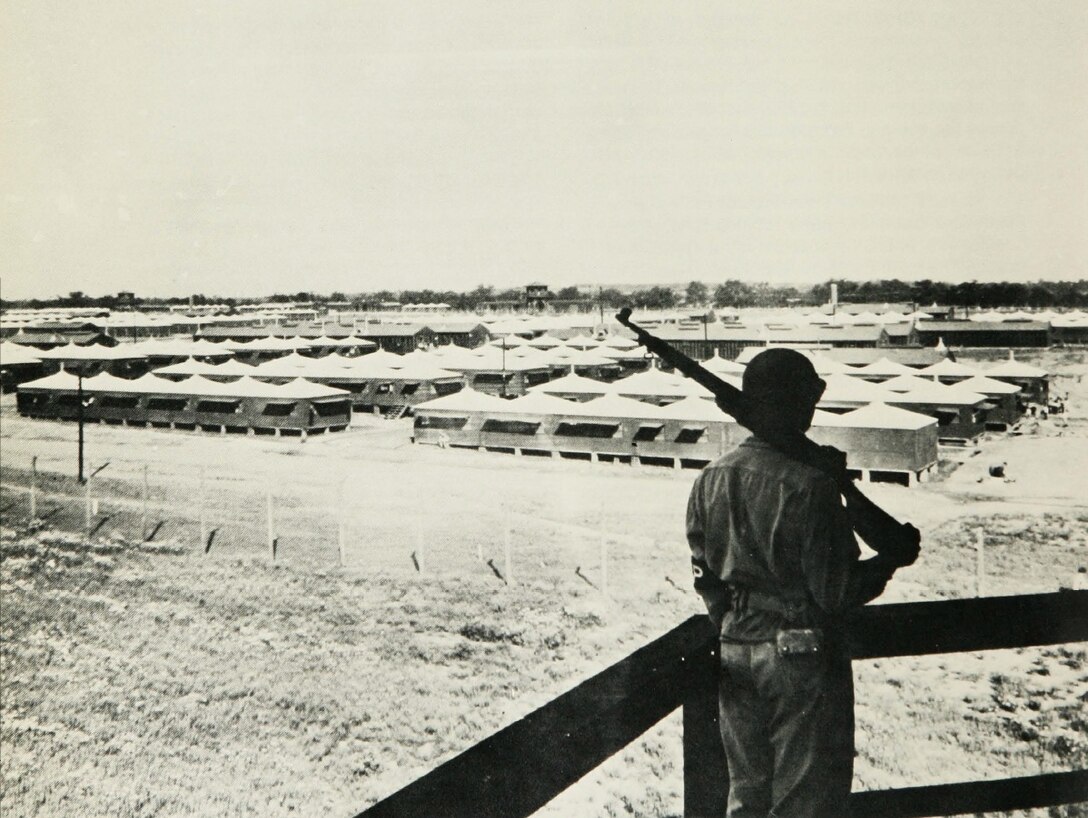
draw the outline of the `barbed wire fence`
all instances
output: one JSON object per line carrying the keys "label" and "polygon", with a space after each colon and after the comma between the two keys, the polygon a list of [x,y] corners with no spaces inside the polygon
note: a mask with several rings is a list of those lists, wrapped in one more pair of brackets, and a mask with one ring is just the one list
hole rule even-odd
{"label": "barbed wire fence", "polygon": [[278,485],[272,477],[258,473],[244,474],[207,463],[193,470],[169,470],[148,464],[89,462],[86,482],[44,467],[37,456],[24,452],[20,463],[7,456],[0,470],[0,518],[7,529],[47,526],[89,539],[108,538],[143,544],[168,543],[200,560],[259,560],[319,570],[333,569],[405,578],[485,576],[506,587],[547,578],[564,578],[595,590],[607,600],[613,597],[628,549],[664,553],[663,544],[648,536],[620,534],[597,498],[581,498],[575,507],[556,507],[538,515],[503,507],[501,498],[485,497],[452,515],[428,501],[431,492],[442,489],[417,481],[401,486],[375,485],[350,473],[335,476],[333,491]]}

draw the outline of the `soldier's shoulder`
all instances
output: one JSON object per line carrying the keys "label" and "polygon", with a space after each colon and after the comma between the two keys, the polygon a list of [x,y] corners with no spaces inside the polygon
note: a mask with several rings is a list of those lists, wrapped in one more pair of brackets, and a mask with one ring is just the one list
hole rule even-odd
{"label": "soldier's shoulder", "polygon": [[833,480],[823,471],[790,457],[785,453],[760,441],[749,440],[710,464],[707,468],[733,469],[759,473],[773,480],[797,489],[812,490],[827,484],[833,484]]}

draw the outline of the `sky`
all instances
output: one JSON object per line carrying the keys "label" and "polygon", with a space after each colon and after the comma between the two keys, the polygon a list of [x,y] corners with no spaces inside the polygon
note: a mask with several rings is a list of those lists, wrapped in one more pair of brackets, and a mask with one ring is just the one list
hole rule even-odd
{"label": "sky", "polygon": [[685,2],[320,0],[161,1],[5,0],[0,9],[0,295],[8,299],[129,290],[147,296],[474,288],[477,284],[718,282],[728,278],[808,285],[834,277],[957,280],[1088,279],[1088,2],[994,0]]}

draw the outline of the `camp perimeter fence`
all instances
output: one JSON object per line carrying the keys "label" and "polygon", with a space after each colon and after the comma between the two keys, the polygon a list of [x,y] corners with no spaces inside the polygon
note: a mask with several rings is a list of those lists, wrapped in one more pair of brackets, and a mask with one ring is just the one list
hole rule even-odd
{"label": "camp perimeter fence", "polygon": [[478,574],[507,585],[544,577],[560,578],[613,597],[630,560],[660,560],[662,583],[687,578],[677,570],[677,544],[656,541],[649,536],[618,533],[590,499],[572,513],[553,508],[534,514],[503,508],[496,498],[485,497],[456,513],[431,506],[428,493],[435,490],[422,484],[404,489],[333,475],[326,487],[286,485],[271,478],[209,466],[176,471],[134,463],[88,462],[83,484],[73,475],[43,468],[32,454],[6,458],[0,469],[0,523],[10,529],[37,524],[92,539],[117,539],[133,543],[168,543],[205,560],[268,560],[310,570],[343,569],[389,576],[450,577]]}

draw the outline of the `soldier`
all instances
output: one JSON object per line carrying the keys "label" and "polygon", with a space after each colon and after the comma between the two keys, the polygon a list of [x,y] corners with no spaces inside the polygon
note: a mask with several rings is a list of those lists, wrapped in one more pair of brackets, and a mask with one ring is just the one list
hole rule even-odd
{"label": "soldier", "polygon": [[[858,522],[863,511],[845,506],[835,477],[790,455],[781,441],[800,438],[808,428],[825,385],[804,354],[779,347],[758,354],[745,369],[742,390],[746,401],[770,429],[762,437],[752,436],[700,473],[690,495],[686,525],[696,586],[721,637],[720,726],[729,769],[728,818],[844,818],[851,786],[854,750],[853,679],[843,632],[843,615],[880,595],[895,569],[918,556],[915,538],[912,557],[896,562],[880,555],[863,561],[852,529],[856,525],[870,536],[874,526]],[[843,453],[825,446],[822,452],[841,481],[847,480]]]}

